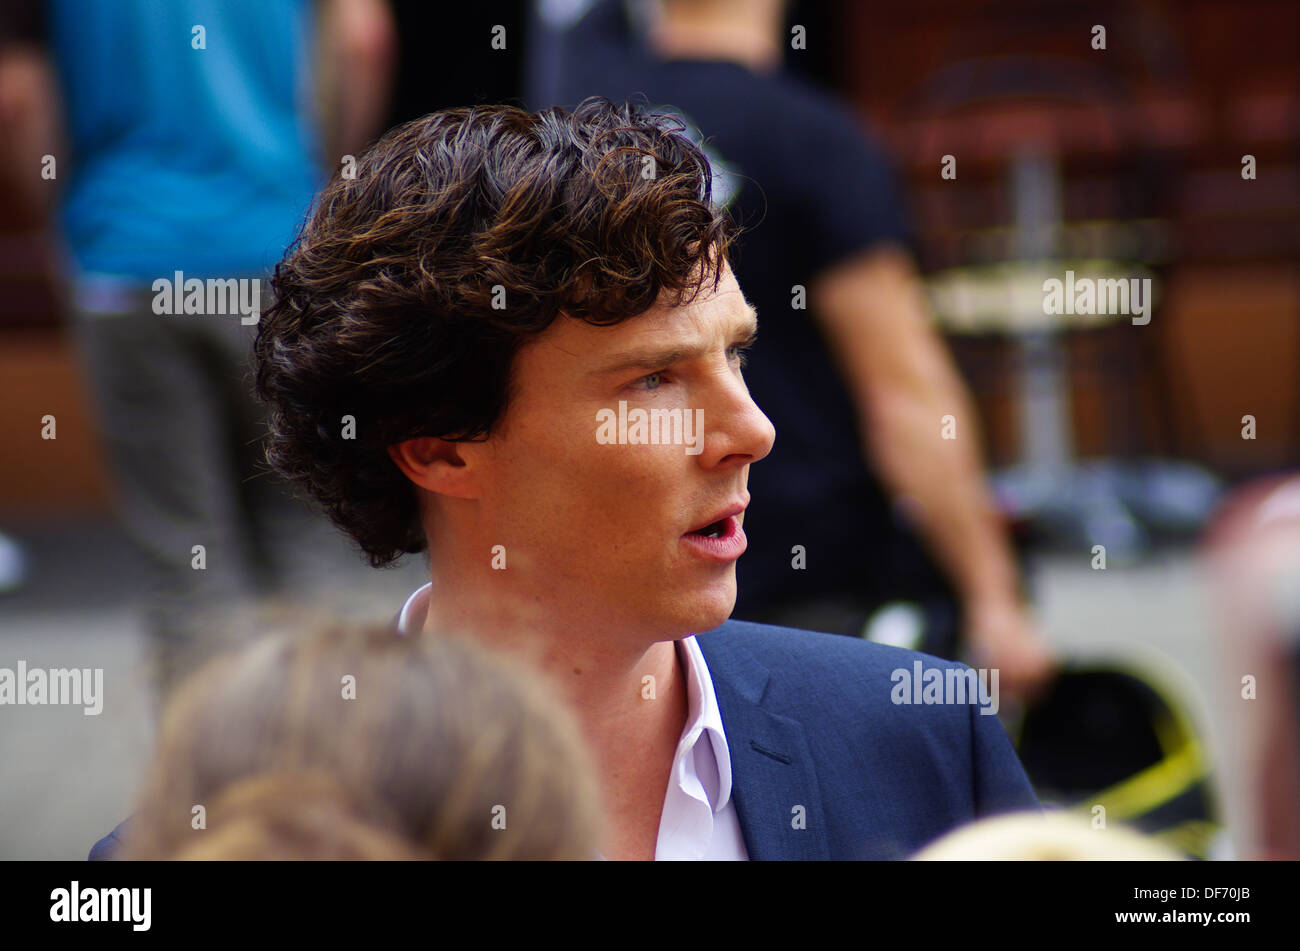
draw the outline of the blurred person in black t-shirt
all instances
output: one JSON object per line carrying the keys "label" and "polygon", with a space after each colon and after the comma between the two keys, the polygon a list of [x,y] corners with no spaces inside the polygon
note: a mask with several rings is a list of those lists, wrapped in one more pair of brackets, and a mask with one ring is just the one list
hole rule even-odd
{"label": "blurred person in black t-shirt", "polygon": [[[777,428],[774,451],[749,474],[752,502],[745,521],[750,547],[739,563],[736,617],[859,635],[885,605],[902,600],[923,606],[924,638],[903,645],[951,657],[963,639],[970,662],[1001,669],[1002,683],[1014,692],[1041,682],[1050,668],[1047,651],[1022,603],[1015,560],[983,479],[975,408],[927,312],[896,181],[887,157],[842,105],[783,69],[784,0],[671,0],[642,4],[606,0],[561,23],[562,4],[540,3],[538,33],[552,44],[536,47],[530,77],[533,105],[574,104],[589,95],[645,99],[658,111],[674,112],[703,145],[715,168],[714,195],[743,227],[732,265],[762,323],[746,374],[752,396]],[[940,438],[948,414],[955,418],[957,439]]]}

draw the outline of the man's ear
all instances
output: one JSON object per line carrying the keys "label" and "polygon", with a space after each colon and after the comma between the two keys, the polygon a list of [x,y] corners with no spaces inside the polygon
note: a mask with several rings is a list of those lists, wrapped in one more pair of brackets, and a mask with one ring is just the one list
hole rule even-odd
{"label": "man's ear", "polygon": [[391,445],[387,449],[390,457],[409,480],[419,487],[445,496],[470,499],[479,496],[478,473],[475,467],[468,464],[462,449],[464,444],[433,437],[418,437]]}

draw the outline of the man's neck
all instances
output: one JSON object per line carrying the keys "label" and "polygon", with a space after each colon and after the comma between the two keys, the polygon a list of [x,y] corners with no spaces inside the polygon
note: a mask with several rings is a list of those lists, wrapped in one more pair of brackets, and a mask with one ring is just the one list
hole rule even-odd
{"label": "man's neck", "polygon": [[476,587],[445,581],[434,581],[423,631],[461,631],[486,647],[512,656],[545,672],[577,718],[608,797],[624,801],[610,803],[614,811],[631,809],[622,786],[651,783],[656,810],[661,807],[669,769],[688,714],[687,678],[673,640],[638,643],[623,642],[595,617],[566,617],[552,602],[494,594],[471,600],[465,596]]}

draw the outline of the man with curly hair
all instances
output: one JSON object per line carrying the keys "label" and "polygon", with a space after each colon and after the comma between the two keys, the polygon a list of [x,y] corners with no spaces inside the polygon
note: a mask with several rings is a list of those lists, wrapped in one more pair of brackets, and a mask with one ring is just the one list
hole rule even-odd
{"label": "man with curly hair", "polygon": [[[758,321],[726,262],[732,223],[712,201],[710,164],[670,118],[590,99],[571,112],[494,106],[447,110],[394,129],[360,159],[356,175],[330,184],[274,278],[276,301],[261,322],[256,348],[257,389],[272,411],[268,458],[351,535],[376,568],[427,549],[431,578],[404,606],[397,627],[408,636],[462,630],[488,646],[527,657],[552,679],[575,712],[599,773],[609,833],[600,850],[607,858],[901,858],[961,823],[990,812],[1036,807],[1035,796],[1000,725],[972,702],[916,705],[898,689],[898,673],[926,667],[961,674],[961,665],[865,641],[727,620],[735,600],[735,562],[743,554],[748,472],[773,446],[774,428],[748,395],[741,366]],[[692,447],[690,421],[704,426]]]}

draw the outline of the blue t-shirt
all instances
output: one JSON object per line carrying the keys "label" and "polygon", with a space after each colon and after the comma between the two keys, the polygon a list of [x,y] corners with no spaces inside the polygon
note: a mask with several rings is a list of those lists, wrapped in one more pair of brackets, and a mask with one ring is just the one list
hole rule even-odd
{"label": "blue t-shirt", "polygon": [[79,271],[146,281],[180,270],[188,277],[257,275],[278,262],[324,180],[311,113],[312,4],[305,0],[50,0],[48,30],[64,98],[71,154],[57,157],[60,180],[68,169],[61,217],[65,236]]}
{"label": "blue t-shirt", "polygon": [[[714,200],[725,203],[744,230],[733,247],[732,266],[742,291],[759,312],[760,332],[744,375],[753,398],[777,429],[772,453],[750,468],[751,505],[744,521],[750,547],[738,563],[738,617],[787,603],[826,597],[850,597],[877,604],[891,599],[949,594],[932,560],[895,514],[885,490],[865,462],[855,406],[811,310],[794,308],[794,285],[810,286],[818,272],[884,242],[913,243],[896,176],[886,154],[845,108],[809,84],[784,72],[757,74],[734,62],[655,59],[628,29],[619,3],[602,3],[560,37],[553,96],[568,107],[590,95],[647,100],[653,111],[677,113],[704,148],[714,171]],[[795,546],[803,546],[804,569],[794,569]]]}

